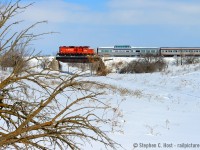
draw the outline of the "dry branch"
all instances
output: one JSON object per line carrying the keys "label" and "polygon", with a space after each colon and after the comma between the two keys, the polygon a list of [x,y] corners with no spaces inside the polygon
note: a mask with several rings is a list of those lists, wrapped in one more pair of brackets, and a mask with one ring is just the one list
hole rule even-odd
{"label": "dry branch", "polygon": [[[40,64],[36,65],[29,63],[38,58],[30,52],[27,58],[27,48],[31,42],[39,37],[50,33],[50,32],[38,34],[31,33],[31,30],[40,24],[46,22],[38,22],[25,29],[20,32],[14,32],[12,35],[8,36],[9,30],[22,22],[20,21],[16,21],[12,23],[8,24],[8,22],[19,13],[26,10],[31,4],[24,6],[20,6],[20,0],[19,0],[14,3],[11,0],[9,3],[5,4],[0,3],[0,71],[6,74],[5,76],[1,75],[0,90],[0,149],[57,149],[55,148],[64,149],[79,149],[86,142],[91,143],[92,141],[101,143],[106,146],[110,147],[114,149],[117,144],[111,139],[107,135],[101,127],[104,124],[112,126],[111,119],[106,117],[105,113],[108,114],[108,112],[115,113],[110,105],[102,101],[99,96],[102,94],[102,91],[97,92],[96,87],[102,89],[106,87],[94,82],[82,80],[78,75],[67,76],[56,73],[46,68],[38,69]],[[12,68],[12,71],[5,71],[7,67]]]}

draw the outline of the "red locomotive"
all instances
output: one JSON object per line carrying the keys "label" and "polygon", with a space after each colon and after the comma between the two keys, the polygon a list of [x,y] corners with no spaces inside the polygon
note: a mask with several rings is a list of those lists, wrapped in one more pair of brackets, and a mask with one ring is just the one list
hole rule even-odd
{"label": "red locomotive", "polygon": [[89,58],[90,56],[90,58],[95,56],[95,52],[93,48],[92,50],[89,46],[60,46],[59,48],[59,52],[57,54],[56,58],[58,61],[65,62],[71,62],[82,63],[86,63],[90,62]]}
{"label": "red locomotive", "polygon": [[61,46],[59,47],[59,51],[58,55],[61,56],[80,56],[89,55],[93,55],[95,54],[94,49],[89,48],[89,46]]}

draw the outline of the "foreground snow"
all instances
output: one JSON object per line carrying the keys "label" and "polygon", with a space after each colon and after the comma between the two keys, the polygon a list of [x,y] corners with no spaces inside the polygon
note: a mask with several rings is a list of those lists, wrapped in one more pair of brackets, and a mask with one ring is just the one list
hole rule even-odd
{"label": "foreground snow", "polygon": [[[148,74],[124,74],[112,73],[104,77],[92,76],[82,76],[83,79],[105,83],[114,87],[117,89],[125,89],[124,92],[113,91],[113,89],[107,91],[102,99],[106,100],[108,99],[113,101],[113,105],[120,103],[121,114],[119,115],[124,116],[119,121],[123,124],[122,131],[109,133],[109,136],[122,146],[117,148],[120,150],[124,149],[129,150],[137,150],[150,149],[154,150],[159,149],[190,149],[188,150],[196,149],[200,149],[199,141],[200,137],[200,92],[200,65],[181,66],[169,65],[169,68],[165,72]],[[84,150],[103,150],[106,148],[98,143],[93,143],[93,147],[86,145],[81,148]],[[64,66],[67,68],[65,73],[61,73],[63,74],[75,72],[80,72],[75,68]],[[123,62],[123,59],[119,60]],[[35,63],[39,63],[36,60]]]}
{"label": "foreground snow", "polygon": [[[113,101],[120,100],[124,100],[120,107],[123,113],[123,118],[124,126],[123,128],[124,132],[118,133],[110,133],[110,136],[118,142],[124,148],[117,148],[120,149],[124,149],[128,150],[135,149],[175,149],[200,149],[200,145],[194,145],[196,144],[200,144],[199,140],[200,138],[200,92],[200,73],[199,66],[192,66],[177,67],[173,66],[163,73],[141,74],[118,74],[114,73],[104,77],[87,77],[92,80],[112,85],[118,88],[126,88],[129,92],[126,94],[114,93],[116,94],[111,93],[105,96],[106,99],[112,97]],[[91,148],[96,150],[105,149],[104,147],[94,146],[96,147]],[[89,148],[82,148],[88,150]]]}

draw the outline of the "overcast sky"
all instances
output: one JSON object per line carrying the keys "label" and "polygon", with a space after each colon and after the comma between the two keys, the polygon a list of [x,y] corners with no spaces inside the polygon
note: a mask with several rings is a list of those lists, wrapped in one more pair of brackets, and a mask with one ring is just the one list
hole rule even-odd
{"label": "overcast sky", "polygon": [[42,25],[36,28],[34,32],[39,32],[54,31],[60,33],[46,36],[34,43],[33,47],[35,47],[37,51],[42,51],[43,54],[55,54],[59,46],[64,45],[87,45],[95,48],[99,46],[110,46],[124,44],[135,46],[148,46],[152,47],[173,46],[200,46],[200,0],[22,0],[22,3],[36,2],[35,4],[27,9],[24,13],[19,16],[25,20],[27,25],[42,20],[48,20],[48,24]]}

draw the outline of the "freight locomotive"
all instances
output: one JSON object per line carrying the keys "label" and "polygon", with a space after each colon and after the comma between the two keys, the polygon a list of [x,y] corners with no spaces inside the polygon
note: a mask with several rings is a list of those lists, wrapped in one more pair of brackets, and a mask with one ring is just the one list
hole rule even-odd
{"label": "freight locomotive", "polygon": [[65,62],[80,62],[82,63],[89,62],[89,57],[93,57],[95,54],[95,53],[94,49],[93,49],[88,46],[60,46],[59,48],[59,52],[57,54],[56,58],[58,61]]}
{"label": "freight locomotive", "polygon": [[58,55],[61,56],[79,56],[90,55],[94,55],[94,49],[89,48],[89,46],[61,46],[59,47],[59,51]]}

